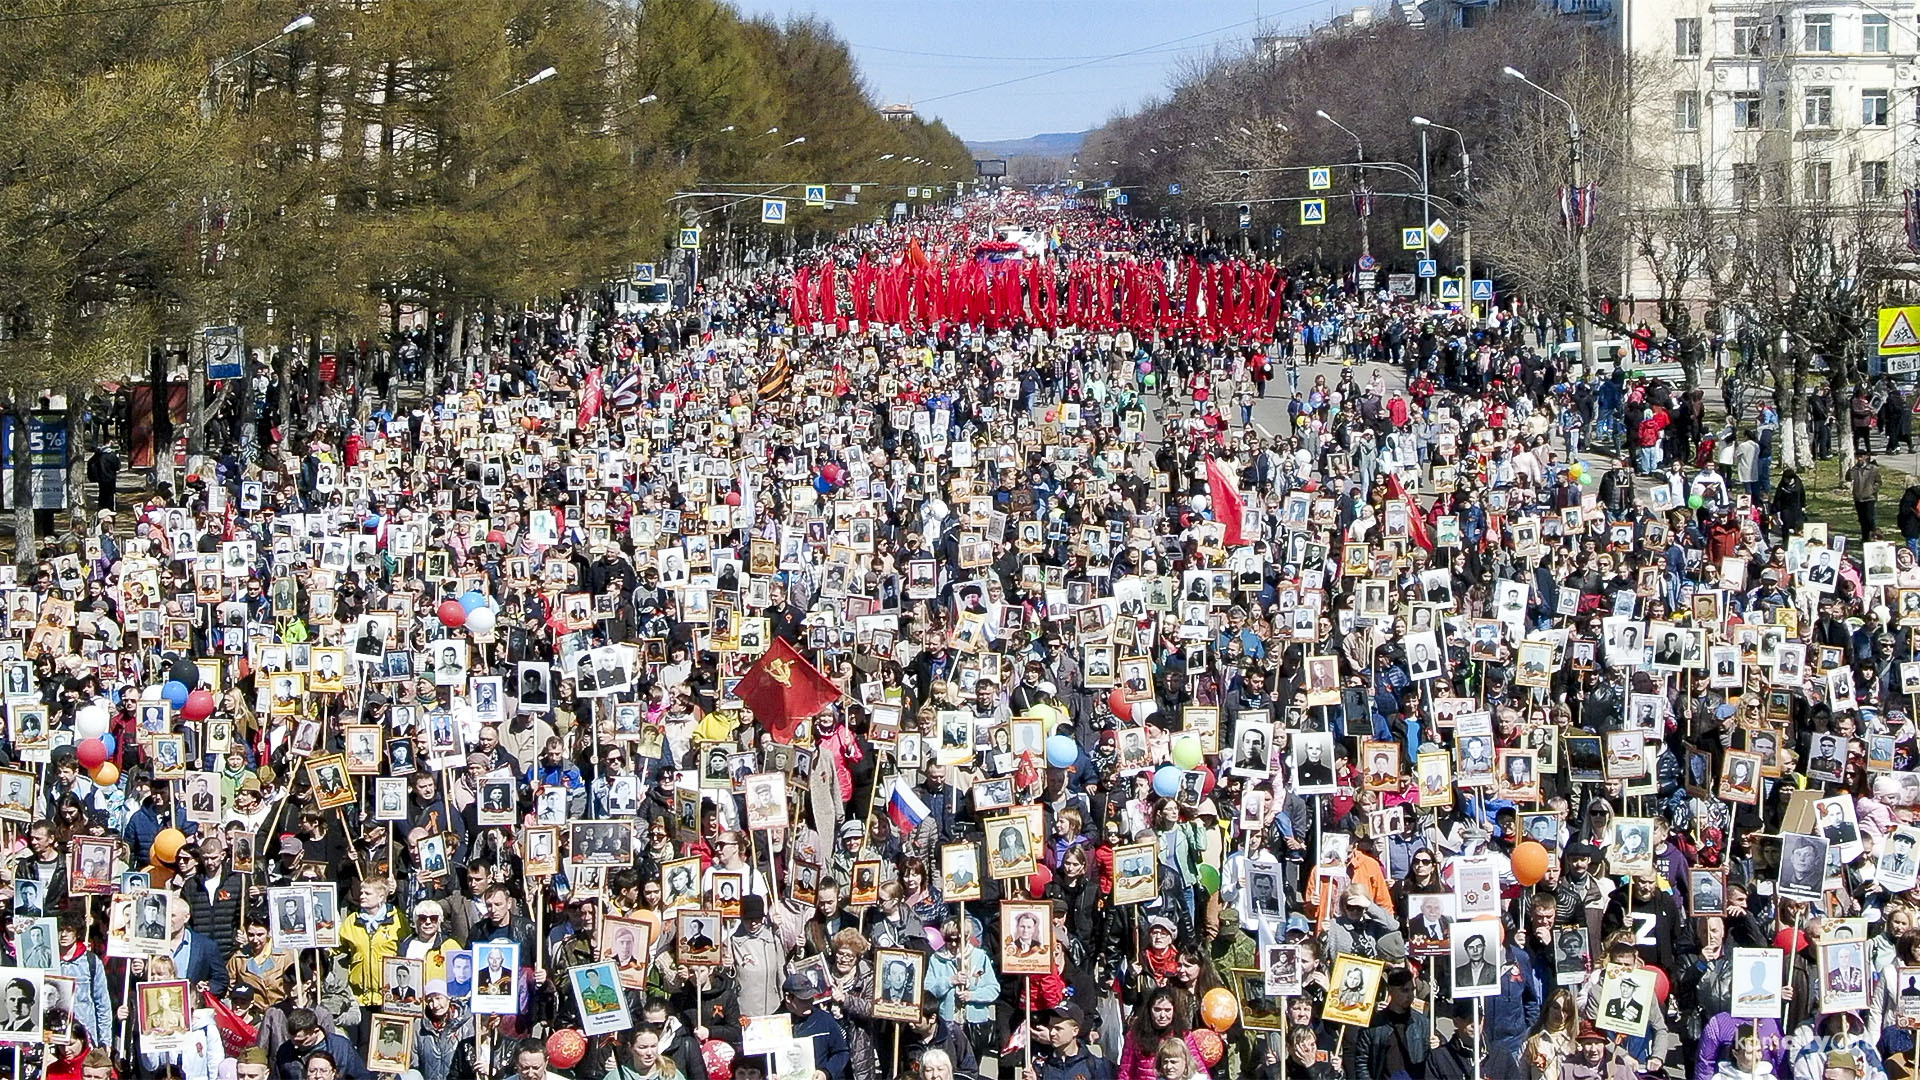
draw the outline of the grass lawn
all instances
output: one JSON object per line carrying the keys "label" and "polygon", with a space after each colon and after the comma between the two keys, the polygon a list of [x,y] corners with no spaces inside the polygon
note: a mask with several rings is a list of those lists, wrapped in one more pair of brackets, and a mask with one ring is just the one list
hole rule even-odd
{"label": "grass lawn", "polygon": [[[1807,490],[1807,516],[1809,520],[1825,522],[1830,531],[1858,538],[1859,527],[1849,487],[1840,474],[1840,459],[1838,455],[1815,464],[1811,472],[1802,470],[1802,478]],[[1915,454],[1903,453],[1890,458],[1875,456],[1881,468],[1881,487],[1876,523],[1882,539],[1892,536],[1897,539],[1896,512],[1902,494],[1908,485],[1916,482],[1916,476],[1902,467],[1916,464]],[[1776,462],[1773,481],[1778,484],[1779,470]]]}

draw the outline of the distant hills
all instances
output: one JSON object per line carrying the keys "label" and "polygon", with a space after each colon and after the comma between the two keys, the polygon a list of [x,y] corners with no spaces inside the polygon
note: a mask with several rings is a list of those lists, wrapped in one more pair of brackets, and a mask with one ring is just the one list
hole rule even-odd
{"label": "distant hills", "polygon": [[1084,131],[1065,133],[1045,133],[1022,139],[975,142],[968,142],[967,146],[976,158],[1007,158],[1027,156],[1064,157],[1078,152],[1089,132]]}

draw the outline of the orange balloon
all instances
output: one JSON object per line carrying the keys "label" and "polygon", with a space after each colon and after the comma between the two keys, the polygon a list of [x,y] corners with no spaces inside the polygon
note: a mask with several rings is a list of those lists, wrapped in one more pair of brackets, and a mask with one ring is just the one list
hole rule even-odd
{"label": "orange balloon", "polygon": [[1190,1033],[1190,1037],[1197,1047],[1204,1063],[1210,1067],[1219,1064],[1224,1055],[1225,1044],[1219,1033],[1203,1028]]}
{"label": "orange balloon", "polygon": [[151,862],[172,864],[180,849],[187,843],[187,837],[177,828],[167,828],[157,834],[151,846]]}
{"label": "orange balloon", "polygon": [[1204,996],[1201,1007],[1201,1017],[1208,1027],[1217,1032],[1223,1032],[1229,1029],[1238,1017],[1239,1010],[1237,998],[1229,991],[1223,988],[1215,987]]}
{"label": "orange balloon", "polygon": [[1523,886],[1531,886],[1536,884],[1546,876],[1549,865],[1549,854],[1545,848],[1537,842],[1529,840],[1516,845],[1511,857],[1511,863],[1515,879]]}
{"label": "orange balloon", "polygon": [[93,770],[91,777],[95,783],[101,786],[114,786],[119,778],[119,769],[112,761],[104,762]]}

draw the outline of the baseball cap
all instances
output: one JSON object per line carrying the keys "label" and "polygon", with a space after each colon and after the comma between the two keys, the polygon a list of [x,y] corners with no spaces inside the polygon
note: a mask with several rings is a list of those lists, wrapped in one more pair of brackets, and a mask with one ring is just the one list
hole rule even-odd
{"label": "baseball cap", "polygon": [[1082,1029],[1086,1029],[1086,1018],[1084,1010],[1077,1004],[1067,1000],[1047,1012],[1049,1023],[1064,1020],[1072,1021]]}
{"label": "baseball cap", "polygon": [[787,976],[782,985],[783,992],[805,1000],[810,1000],[817,994],[817,989],[813,980],[810,976],[800,973],[792,973]]}
{"label": "baseball cap", "polygon": [[1835,1050],[1827,1054],[1824,1068],[1829,1070],[1840,1069],[1858,1073],[1860,1069],[1859,1062],[1851,1052],[1843,1050]]}
{"label": "baseball cap", "polygon": [[278,848],[279,853],[285,855],[305,855],[305,845],[303,841],[294,835],[281,836]]}
{"label": "baseball cap", "polygon": [[1171,934],[1176,932],[1176,924],[1169,918],[1157,915],[1150,917],[1147,921],[1149,929],[1162,929]]}

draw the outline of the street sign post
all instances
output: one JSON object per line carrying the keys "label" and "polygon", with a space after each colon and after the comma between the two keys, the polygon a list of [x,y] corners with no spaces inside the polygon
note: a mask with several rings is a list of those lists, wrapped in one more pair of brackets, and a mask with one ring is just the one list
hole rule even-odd
{"label": "street sign post", "polygon": [[1881,307],[1878,312],[1877,350],[1882,357],[1920,353],[1920,306]]}
{"label": "street sign post", "polygon": [[1402,227],[1402,242],[1403,250],[1423,250],[1426,246],[1427,231],[1421,227]]}
{"label": "street sign post", "polygon": [[699,248],[701,230],[697,227],[684,227],[679,230],[679,248],[692,250]]}
{"label": "street sign post", "polygon": [[1495,297],[1492,280],[1488,279],[1473,279],[1470,285],[1470,299],[1475,302],[1492,302]]}
{"label": "street sign post", "polygon": [[787,201],[783,199],[770,199],[763,199],[761,218],[762,224],[783,225],[787,220]]}
{"label": "street sign post", "polygon": [[806,205],[815,207],[824,206],[827,201],[827,189],[825,185],[805,185],[805,199]]}
{"label": "street sign post", "polygon": [[1304,199],[1300,204],[1300,224],[1304,226],[1317,226],[1324,225],[1326,220],[1326,208],[1324,199]]}
{"label": "street sign post", "polygon": [[1444,242],[1451,232],[1450,227],[1443,220],[1435,219],[1426,227],[1426,234],[1432,243],[1436,244]]}
{"label": "street sign post", "polygon": [[1461,303],[1464,297],[1463,279],[1456,277],[1443,277],[1438,280],[1439,288],[1438,299],[1444,303]]}
{"label": "street sign post", "polygon": [[1331,189],[1331,167],[1311,167],[1308,172],[1308,185],[1310,189],[1316,191],[1327,190]]}
{"label": "street sign post", "polygon": [[1417,260],[1417,276],[1425,278],[1437,277],[1437,260],[1429,258]]}

